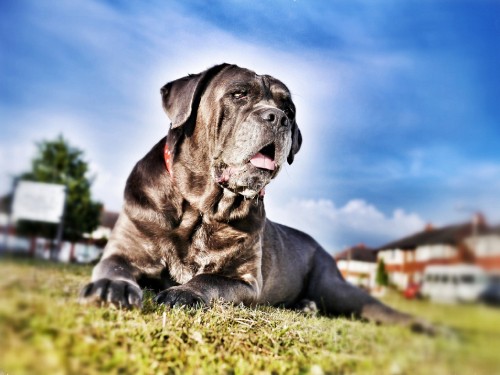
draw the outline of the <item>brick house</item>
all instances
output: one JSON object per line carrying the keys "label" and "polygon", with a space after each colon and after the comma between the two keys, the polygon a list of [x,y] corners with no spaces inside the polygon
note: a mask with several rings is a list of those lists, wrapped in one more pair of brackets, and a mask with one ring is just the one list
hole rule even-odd
{"label": "brick house", "polygon": [[490,227],[482,215],[476,215],[470,222],[437,228],[428,225],[424,230],[409,236],[387,244],[376,249],[377,259],[383,259],[389,276],[390,282],[400,289],[405,289],[410,283],[421,283],[425,268],[430,265],[474,264],[479,266],[492,275],[500,274],[500,226]]}
{"label": "brick house", "polygon": [[377,253],[371,248],[366,247],[364,244],[360,244],[346,249],[338,253],[334,256],[336,260],[338,268],[346,280],[352,284],[370,290],[374,288],[375,284],[375,278],[377,263]]}

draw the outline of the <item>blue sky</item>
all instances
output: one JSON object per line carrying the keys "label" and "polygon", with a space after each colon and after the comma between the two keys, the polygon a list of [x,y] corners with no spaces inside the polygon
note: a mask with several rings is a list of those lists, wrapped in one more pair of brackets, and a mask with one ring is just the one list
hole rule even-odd
{"label": "blue sky", "polygon": [[159,89],[164,83],[190,73],[196,73],[220,62],[231,62],[283,80],[291,90],[298,109],[297,118],[305,141],[293,165],[288,167],[267,189],[266,204],[269,218],[308,231],[331,252],[361,242],[374,246],[421,229],[427,221],[439,225],[468,220],[474,211],[483,211],[491,223],[500,221],[500,2],[492,0],[324,1],[285,0],[273,1],[23,1],[5,0],[0,3],[0,195],[8,191],[11,176],[27,169],[35,151],[34,142],[64,134],[72,144],[83,149],[95,177],[92,193],[111,210],[120,210],[125,179],[136,161],[167,131],[169,122],[160,106]]}

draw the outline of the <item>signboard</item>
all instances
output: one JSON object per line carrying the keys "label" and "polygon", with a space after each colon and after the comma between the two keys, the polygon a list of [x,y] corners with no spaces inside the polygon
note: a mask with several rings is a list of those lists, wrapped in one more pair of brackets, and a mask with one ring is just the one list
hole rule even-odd
{"label": "signboard", "polygon": [[27,220],[40,221],[52,223],[60,223],[64,209],[66,190],[65,185],[24,181],[19,181],[17,185],[14,197],[13,208],[12,212],[14,220],[22,219]]}

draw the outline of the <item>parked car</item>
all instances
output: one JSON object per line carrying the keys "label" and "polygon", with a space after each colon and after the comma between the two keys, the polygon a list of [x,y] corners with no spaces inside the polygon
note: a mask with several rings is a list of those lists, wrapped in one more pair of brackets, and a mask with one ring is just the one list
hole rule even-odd
{"label": "parked car", "polygon": [[456,265],[443,265],[429,266],[425,268],[421,291],[422,295],[433,301],[446,303],[465,302],[473,302],[478,300],[480,296],[485,290],[487,286],[487,278],[484,270],[477,266],[465,264],[460,264]]}
{"label": "parked car", "polygon": [[421,288],[419,284],[415,283],[410,283],[403,293],[404,297],[408,299],[413,299],[418,298],[422,295],[420,295],[420,290]]}

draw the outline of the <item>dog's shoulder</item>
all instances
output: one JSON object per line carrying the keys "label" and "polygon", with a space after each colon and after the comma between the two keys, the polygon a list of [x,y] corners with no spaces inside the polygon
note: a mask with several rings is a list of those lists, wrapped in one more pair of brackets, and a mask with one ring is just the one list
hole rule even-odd
{"label": "dog's shoulder", "polygon": [[300,230],[281,224],[275,222],[267,218],[265,223],[264,238],[265,241],[276,241],[284,243],[287,245],[291,245],[294,246],[299,243],[302,248],[308,248],[312,250],[321,248],[321,245],[312,237],[308,234]]}
{"label": "dog's shoulder", "polygon": [[168,184],[169,177],[165,165],[163,151],[166,140],[165,136],[140,160],[136,163],[126,182],[125,193],[125,203],[146,204],[148,199],[153,199],[151,192],[156,192],[160,193]]}

